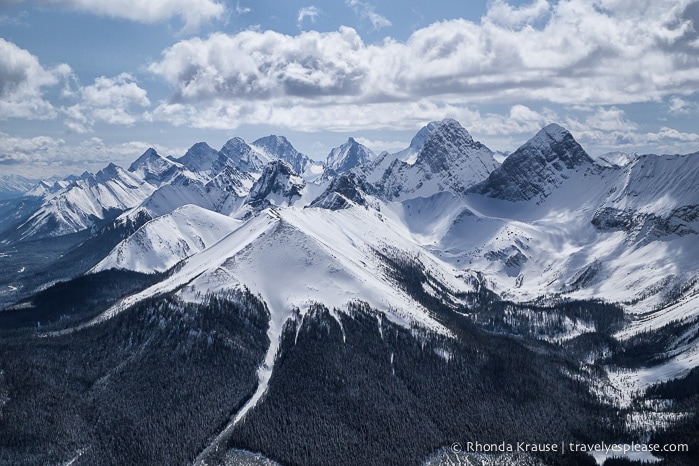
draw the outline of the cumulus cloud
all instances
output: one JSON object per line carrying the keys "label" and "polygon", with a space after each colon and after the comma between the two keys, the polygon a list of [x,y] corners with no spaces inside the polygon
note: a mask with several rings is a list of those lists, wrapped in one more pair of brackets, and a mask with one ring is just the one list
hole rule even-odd
{"label": "cumulus cloud", "polygon": [[531,4],[522,6],[518,8],[512,6],[504,0],[493,0],[489,3],[487,13],[484,20],[512,28],[518,28],[543,18],[544,15],[548,13],[550,9],[550,3],[546,0],[534,0]]}
{"label": "cumulus cloud", "polygon": [[70,69],[67,65],[63,64],[51,69],[44,68],[36,57],[26,50],[19,47],[13,43],[0,38],[0,119],[14,117],[32,119],[52,119],[58,114],[52,104],[43,98],[43,88],[54,86],[63,78],[70,74]]}
{"label": "cumulus cloud", "polygon": [[165,78],[177,91],[173,100],[186,102],[241,99],[245,101],[266,100],[277,97],[298,98],[314,98],[319,96],[356,95],[363,93],[361,88],[369,71],[369,65],[366,61],[366,48],[354,29],[342,27],[339,32],[326,33],[304,32],[296,36],[289,36],[271,31],[260,32],[248,30],[235,35],[219,33],[211,35],[207,39],[195,38],[179,42],[164,52],[162,61],[150,65],[149,70]]}
{"label": "cumulus cloud", "polygon": [[146,107],[150,105],[146,90],[138,86],[133,77],[127,73],[123,73],[113,78],[101,77],[96,78],[93,84],[79,89],[80,102],[63,110],[69,119],[65,122],[69,128],[78,133],[88,132],[94,122],[100,121],[111,124],[132,125],[140,118],[140,113],[135,113],[133,108]]}
{"label": "cumulus cloud", "polygon": [[49,4],[99,15],[126,19],[139,22],[152,23],[178,17],[185,23],[185,29],[192,30],[211,20],[221,18],[225,11],[225,7],[223,3],[213,0],[37,0],[42,3]]}
{"label": "cumulus cloud", "polygon": [[314,6],[310,6],[302,8],[298,11],[297,20],[297,26],[301,27],[305,19],[309,19],[313,24],[316,20],[316,19],[321,12],[321,10]]}
{"label": "cumulus cloud", "polygon": [[7,165],[24,164],[47,159],[57,152],[65,143],[63,139],[44,136],[40,136],[29,138],[22,138],[14,137],[4,133],[0,133],[0,165]]}
{"label": "cumulus cloud", "polygon": [[[537,0],[516,9],[502,0],[490,2],[488,12],[480,23],[460,19],[438,22],[414,32],[404,43],[388,38],[379,44],[365,44],[354,28],[342,27],[336,32],[304,32],[294,35],[247,30],[233,35],[218,33],[208,37],[184,40],[163,51],[162,58],[147,68],[167,81],[175,92],[150,115],[153,119],[174,118],[175,123],[221,127],[270,117],[286,121],[285,108],[310,118],[304,125],[327,129],[329,114],[332,126],[349,112],[377,120],[353,106],[363,106],[382,113],[387,124],[401,125],[406,112],[393,112],[395,104],[431,102],[441,109],[468,104],[530,102],[596,107],[662,100],[682,89],[696,89],[699,85],[699,57],[690,43],[695,40],[693,22],[684,15],[690,0],[648,0],[633,2],[618,0],[562,0],[557,3]],[[348,5],[358,9],[368,4],[349,0]],[[524,117],[515,110],[513,117]],[[299,125],[297,117],[291,127]]]}
{"label": "cumulus cloud", "polygon": [[663,127],[657,133],[646,133],[646,139],[650,142],[671,141],[688,142],[695,142],[699,141],[699,134],[682,132],[673,128]]}

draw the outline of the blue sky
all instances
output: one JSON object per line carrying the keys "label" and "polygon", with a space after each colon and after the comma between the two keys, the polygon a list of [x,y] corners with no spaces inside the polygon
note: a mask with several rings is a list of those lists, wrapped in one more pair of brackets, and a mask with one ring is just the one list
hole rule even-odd
{"label": "blue sky", "polygon": [[195,142],[204,141],[217,148],[234,135],[250,141],[269,134],[284,134],[299,150],[316,159],[323,159],[331,149],[353,136],[377,152],[402,150],[421,125],[447,117],[457,118],[473,136],[495,150],[513,151],[547,123],[556,122],[568,128],[592,156],[615,150],[632,152],[683,153],[699,151],[699,0],[531,0],[413,1],[127,0],[0,0],[0,174],[14,173],[44,177],[97,170],[111,160],[125,166],[151,145],[164,154],[179,156]]}

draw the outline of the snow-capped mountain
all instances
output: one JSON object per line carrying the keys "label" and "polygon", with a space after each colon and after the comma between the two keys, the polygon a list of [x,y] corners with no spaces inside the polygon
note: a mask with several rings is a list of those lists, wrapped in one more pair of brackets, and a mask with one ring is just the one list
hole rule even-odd
{"label": "snow-capped mountain", "polygon": [[[53,181],[41,180],[35,185],[30,189],[24,193],[26,196],[35,197],[43,197],[61,190],[68,186],[72,182],[65,180],[59,180]],[[92,175],[89,173],[88,177]]]}
{"label": "snow-capped mountain", "polygon": [[22,238],[41,236],[58,236],[76,232],[89,228],[97,221],[104,219],[111,214],[136,206],[155,191],[155,187],[136,175],[110,163],[108,166],[88,178],[75,181],[64,188],[48,195],[44,199],[40,208],[25,222],[18,228]]}
{"label": "snow-capped mountain", "polygon": [[463,193],[467,188],[484,179],[499,166],[489,149],[479,142],[474,141],[468,132],[454,119],[446,119],[440,122],[431,123],[420,131],[418,141],[407,150],[419,149],[414,159],[414,163],[410,164],[386,154],[364,170],[368,182],[372,183],[383,198],[387,200],[397,200],[415,197],[424,197],[445,191]]}
{"label": "snow-capped mountain", "polygon": [[[451,420],[437,422],[439,412],[453,413],[466,388],[478,399],[470,408],[481,424],[468,424],[464,432],[485,426],[484,441],[501,441],[514,425],[535,436],[551,427],[543,440],[588,440],[611,431],[623,442],[646,440],[699,417],[697,406],[660,383],[672,379],[691,392],[699,366],[699,153],[669,156],[608,154],[594,161],[566,129],[551,123],[498,164],[492,151],[476,140],[454,119],[446,119],[423,127],[404,151],[376,156],[351,138],[327,156],[324,176],[311,180],[316,165],[280,136],[263,137],[251,144],[233,137],[219,152],[200,142],[179,159],[166,159],[149,150],[126,170],[113,165],[65,185],[45,186],[41,206],[19,228],[25,239],[84,231],[82,247],[102,238],[87,230],[101,220],[122,213],[109,226],[132,225],[114,234],[84,275],[51,287],[50,263],[34,280],[36,294],[26,293],[0,319],[27,319],[35,309],[50,316],[46,327],[27,335],[46,345],[89,347],[109,368],[91,371],[80,353],[66,367],[75,372],[90,407],[101,397],[150,391],[126,390],[115,381],[132,371],[148,379],[153,393],[173,385],[165,372],[147,363],[170,354],[189,370],[206,379],[207,389],[226,383],[224,369],[246,367],[246,385],[222,391],[241,395],[225,402],[216,421],[199,421],[201,406],[218,405],[221,394],[184,413],[192,388],[171,393],[186,406],[171,406],[177,424],[191,418],[206,427],[186,453],[187,462],[214,464],[252,450],[297,463],[329,464],[296,445],[327,431],[351,432],[358,445],[366,443],[366,415],[381,409],[382,395],[403,420],[433,404],[438,407],[426,424],[431,436],[415,465],[461,453],[449,448]],[[296,435],[297,421],[307,427],[286,451],[264,441]],[[0,250],[0,266],[23,278],[9,250]],[[33,362],[54,386],[63,372],[51,372],[42,355]],[[59,294],[69,300],[83,292],[90,296],[63,306],[40,306]],[[140,424],[137,416],[125,422],[110,420],[108,432]],[[6,382],[0,370],[0,409],[17,398],[3,396]],[[559,404],[580,417],[567,424],[561,419]],[[6,240],[2,247],[22,249],[28,242]],[[540,464],[557,464],[558,457],[541,456]],[[283,423],[268,422],[270,416],[286,414]],[[604,419],[584,418],[589,407]],[[384,464],[397,463],[389,448]],[[108,458],[96,448],[89,458]],[[66,464],[76,452],[53,461]],[[469,457],[456,455],[455,462],[469,463]],[[522,410],[524,420],[512,420]]]}
{"label": "snow-capped mountain", "polygon": [[513,201],[527,200],[537,197],[542,200],[575,172],[583,172],[596,169],[594,162],[568,131],[556,124],[551,124],[542,129],[531,139],[504,160],[502,164],[489,175],[487,179],[470,191],[496,198]]}
{"label": "snow-capped mountain", "polygon": [[313,161],[305,155],[297,151],[289,141],[284,136],[270,135],[256,140],[252,143],[252,147],[258,151],[267,155],[268,159],[272,160],[277,159],[282,160],[290,164],[294,171],[302,176],[322,172],[322,165]]}
{"label": "snow-capped mountain", "polygon": [[39,180],[30,179],[19,175],[0,175],[0,200],[13,198],[22,196],[28,191],[33,188],[36,184],[40,182]]}
{"label": "snow-capped mountain", "polygon": [[[407,257],[419,256],[434,278],[454,295],[474,290],[474,285],[455,269],[429,254],[409,240],[409,231],[377,212],[370,212],[360,208],[331,211],[324,209],[289,207],[285,209],[268,209],[251,218],[220,241],[187,259],[171,277],[138,294],[128,298],[98,317],[95,322],[111,318],[127,306],[153,294],[181,288],[182,284],[188,285],[180,291],[188,300],[199,294],[246,287],[264,297],[272,312],[276,331],[280,330],[294,308],[307,309],[312,302],[322,302],[341,309],[354,299],[361,299],[386,312],[389,318],[409,324],[418,323],[439,331],[445,331],[441,325],[429,316],[423,306],[395,286],[391,277],[384,272],[383,261],[376,251],[396,250]],[[143,240],[129,239],[114,250],[110,257],[132,257],[144,254]],[[160,231],[155,220],[138,230]],[[170,247],[177,247],[179,236],[168,233]],[[139,262],[123,260],[122,266],[142,267]],[[111,258],[109,263],[101,264],[102,269],[115,261]]]}
{"label": "snow-capped mountain", "polygon": [[354,138],[350,137],[345,143],[331,150],[326,159],[326,169],[338,174],[367,164],[374,160],[376,156],[370,149],[356,141]]}
{"label": "snow-capped mountain", "polygon": [[192,146],[185,155],[174,160],[194,172],[202,175],[210,180],[227,167],[233,167],[245,173],[260,173],[265,164],[269,162],[269,156],[257,150],[240,138],[234,137],[226,142],[218,152],[203,141]]}
{"label": "snow-capped mountain", "polygon": [[160,185],[168,182],[182,170],[182,165],[162,156],[154,149],[150,148],[140,157],[130,165],[128,171],[134,173],[140,178],[154,185]]}
{"label": "snow-capped mountain", "polygon": [[195,173],[205,173],[209,174],[214,173],[221,169],[223,164],[219,152],[212,148],[204,142],[195,143],[182,157],[176,159],[176,161]]}
{"label": "snow-capped mountain", "polygon": [[327,187],[310,205],[310,207],[318,207],[326,209],[335,210],[349,208],[355,205],[366,206],[372,203],[372,197],[368,194],[374,192],[374,188],[363,179],[365,178],[354,172],[350,171],[342,174],[332,179]]}
{"label": "snow-capped mountain", "polygon": [[250,145],[245,142],[242,138],[234,137],[225,143],[219,152],[226,158],[226,163],[231,165],[244,172],[255,173],[260,173],[264,167],[271,159],[266,155],[256,150]]}
{"label": "snow-capped mountain", "polygon": [[177,208],[187,204],[193,204],[211,210],[215,210],[214,206],[222,200],[223,193],[217,193],[211,195],[204,182],[198,178],[190,176],[188,173],[181,173],[170,182],[162,186],[157,189],[137,206],[133,210],[144,210],[153,218],[169,213]]}

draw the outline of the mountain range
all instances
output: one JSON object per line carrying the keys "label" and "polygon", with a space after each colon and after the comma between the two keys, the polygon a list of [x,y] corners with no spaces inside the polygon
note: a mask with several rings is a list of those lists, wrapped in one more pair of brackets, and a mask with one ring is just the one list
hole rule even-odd
{"label": "mountain range", "polygon": [[[467,443],[616,443],[685,441],[694,454],[699,446],[699,278],[699,154],[643,155],[615,152],[593,159],[563,126],[549,124],[501,162],[453,118],[426,124],[402,152],[376,154],[351,137],[319,163],[297,151],[285,137],[272,135],[250,143],[233,137],[219,151],[200,141],[180,157],[165,157],[150,148],[126,169],[111,164],[98,172],[55,181],[0,178],[0,212],[8,219],[0,229],[0,349],[10,357],[0,363],[0,433],[0,460],[16,464],[563,464],[601,464],[605,457],[544,451],[482,454],[462,448]],[[640,459],[691,465],[692,453],[652,453]],[[34,420],[23,413],[36,404],[43,406]],[[62,433],[45,441],[49,426],[56,426]]]}

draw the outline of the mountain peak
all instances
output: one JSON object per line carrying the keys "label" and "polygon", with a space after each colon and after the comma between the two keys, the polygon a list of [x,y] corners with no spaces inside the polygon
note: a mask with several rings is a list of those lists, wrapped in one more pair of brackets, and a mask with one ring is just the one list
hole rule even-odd
{"label": "mountain peak", "polygon": [[[458,159],[470,157],[475,150],[487,152],[490,158],[492,158],[491,151],[479,142],[475,142],[466,129],[461,126],[459,122],[451,118],[447,118],[435,124],[433,128],[428,134],[421,149],[417,155],[416,163],[428,165],[433,173],[448,170]],[[491,170],[498,164],[492,163],[490,169]]]}
{"label": "mountain peak", "polygon": [[349,137],[346,143],[331,150],[326,161],[326,167],[331,170],[337,173],[341,173],[356,167],[367,164],[376,158],[375,154],[368,148],[355,140],[353,137]]}
{"label": "mountain peak", "polygon": [[219,155],[218,151],[212,148],[206,142],[200,142],[195,144],[187,151],[185,155],[175,160],[194,172],[206,171],[211,170]]}
{"label": "mountain peak", "polygon": [[546,126],[540,130],[540,133],[544,133],[554,140],[558,141],[562,141],[565,137],[571,136],[568,130],[561,126],[556,123],[551,123]]}
{"label": "mountain peak", "polygon": [[178,163],[162,156],[154,148],[150,148],[128,167],[128,171],[136,174],[148,182],[154,182],[159,185],[170,178],[179,167]]}
{"label": "mountain peak", "polygon": [[339,210],[349,208],[355,204],[365,206],[367,205],[367,194],[372,190],[362,177],[358,176],[354,171],[341,174],[332,180],[324,192],[311,203],[309,207],[316,207],[331,210]]}
{"label": "mountain peak", "polygon": [[396,158],[412,166],[416,161],[417,156],[431,132],[439,125],[439,122],[433,121],[422,127],[411,140],[410,145],[406,148],[394,154]]}
{"label": "mountain peak", "polygon": [[572,169],[579,165],[594,162],[590,157],[578,143],[569,131],[557,124],[553,123],[543,128],[533,137],[508,158],[515,160],[524,156],[538,155],[544,157],[546,162],[556,164],[557,161],[563,163],[567,169]]}
{"label": "mountain peak", "polygon": [[98,171],[94,176],[94,180],[101,183],[105,182],[111,179],[117,178],[120,174],[121,168],[114,164],[115,163],[110,162],[106,167]]}
{"label": "mountain peak", "polygon": [[501,166],[491,173],[487,180],[475,186],[471,191],[500,199],[515,201],[529,200],[537,196],[543,199],[570,177],[570,172],[583,168],[594,166],[594,162],[568,131],[560,125],[550,124],[543,128],[533,137],[504,160]]}
{"label": "mountain peak", "polygon": [[410,147],[414,147],[420,149],[426,140],[430,133],[440,125],[441,122],[433,121],[421,128],[411,140]]}
{"label": "mountain peak", "polygon": [[466,129],[456,120],[451,118],[446,118],[439,122],[435,124],[434,130],[429,133],[432,134],[436,131],[449,132],[447,133],[458,134],[470,143],[474,143],[473,139]]}
{"label": "mountain peak", "polygon": [[297,173],[302,174],[305,170],[308,164],[312,163],[308,157],[297,151],[285,136],[270,135],[258,139],[252,143],[253,147],[267,154],[270,159],[278,159],[283,160],[289,163]]}
{"label": "mountain peak", "polygon": [[163,157],[158,154],[156,150],[152,148],[149,148],[137,159],[130,165],[128,170],[132,172],[136,171],[141,167],[146,165],[150,163],[151,161],[159,159]]}
{"label": "mountain peak", "polygon": [[266,160],[261,159],[261,154],[239,137],[234,137],[226,142],[219,152],[225,157],[235,166],[243,171],[259,173],[265,165]]}

